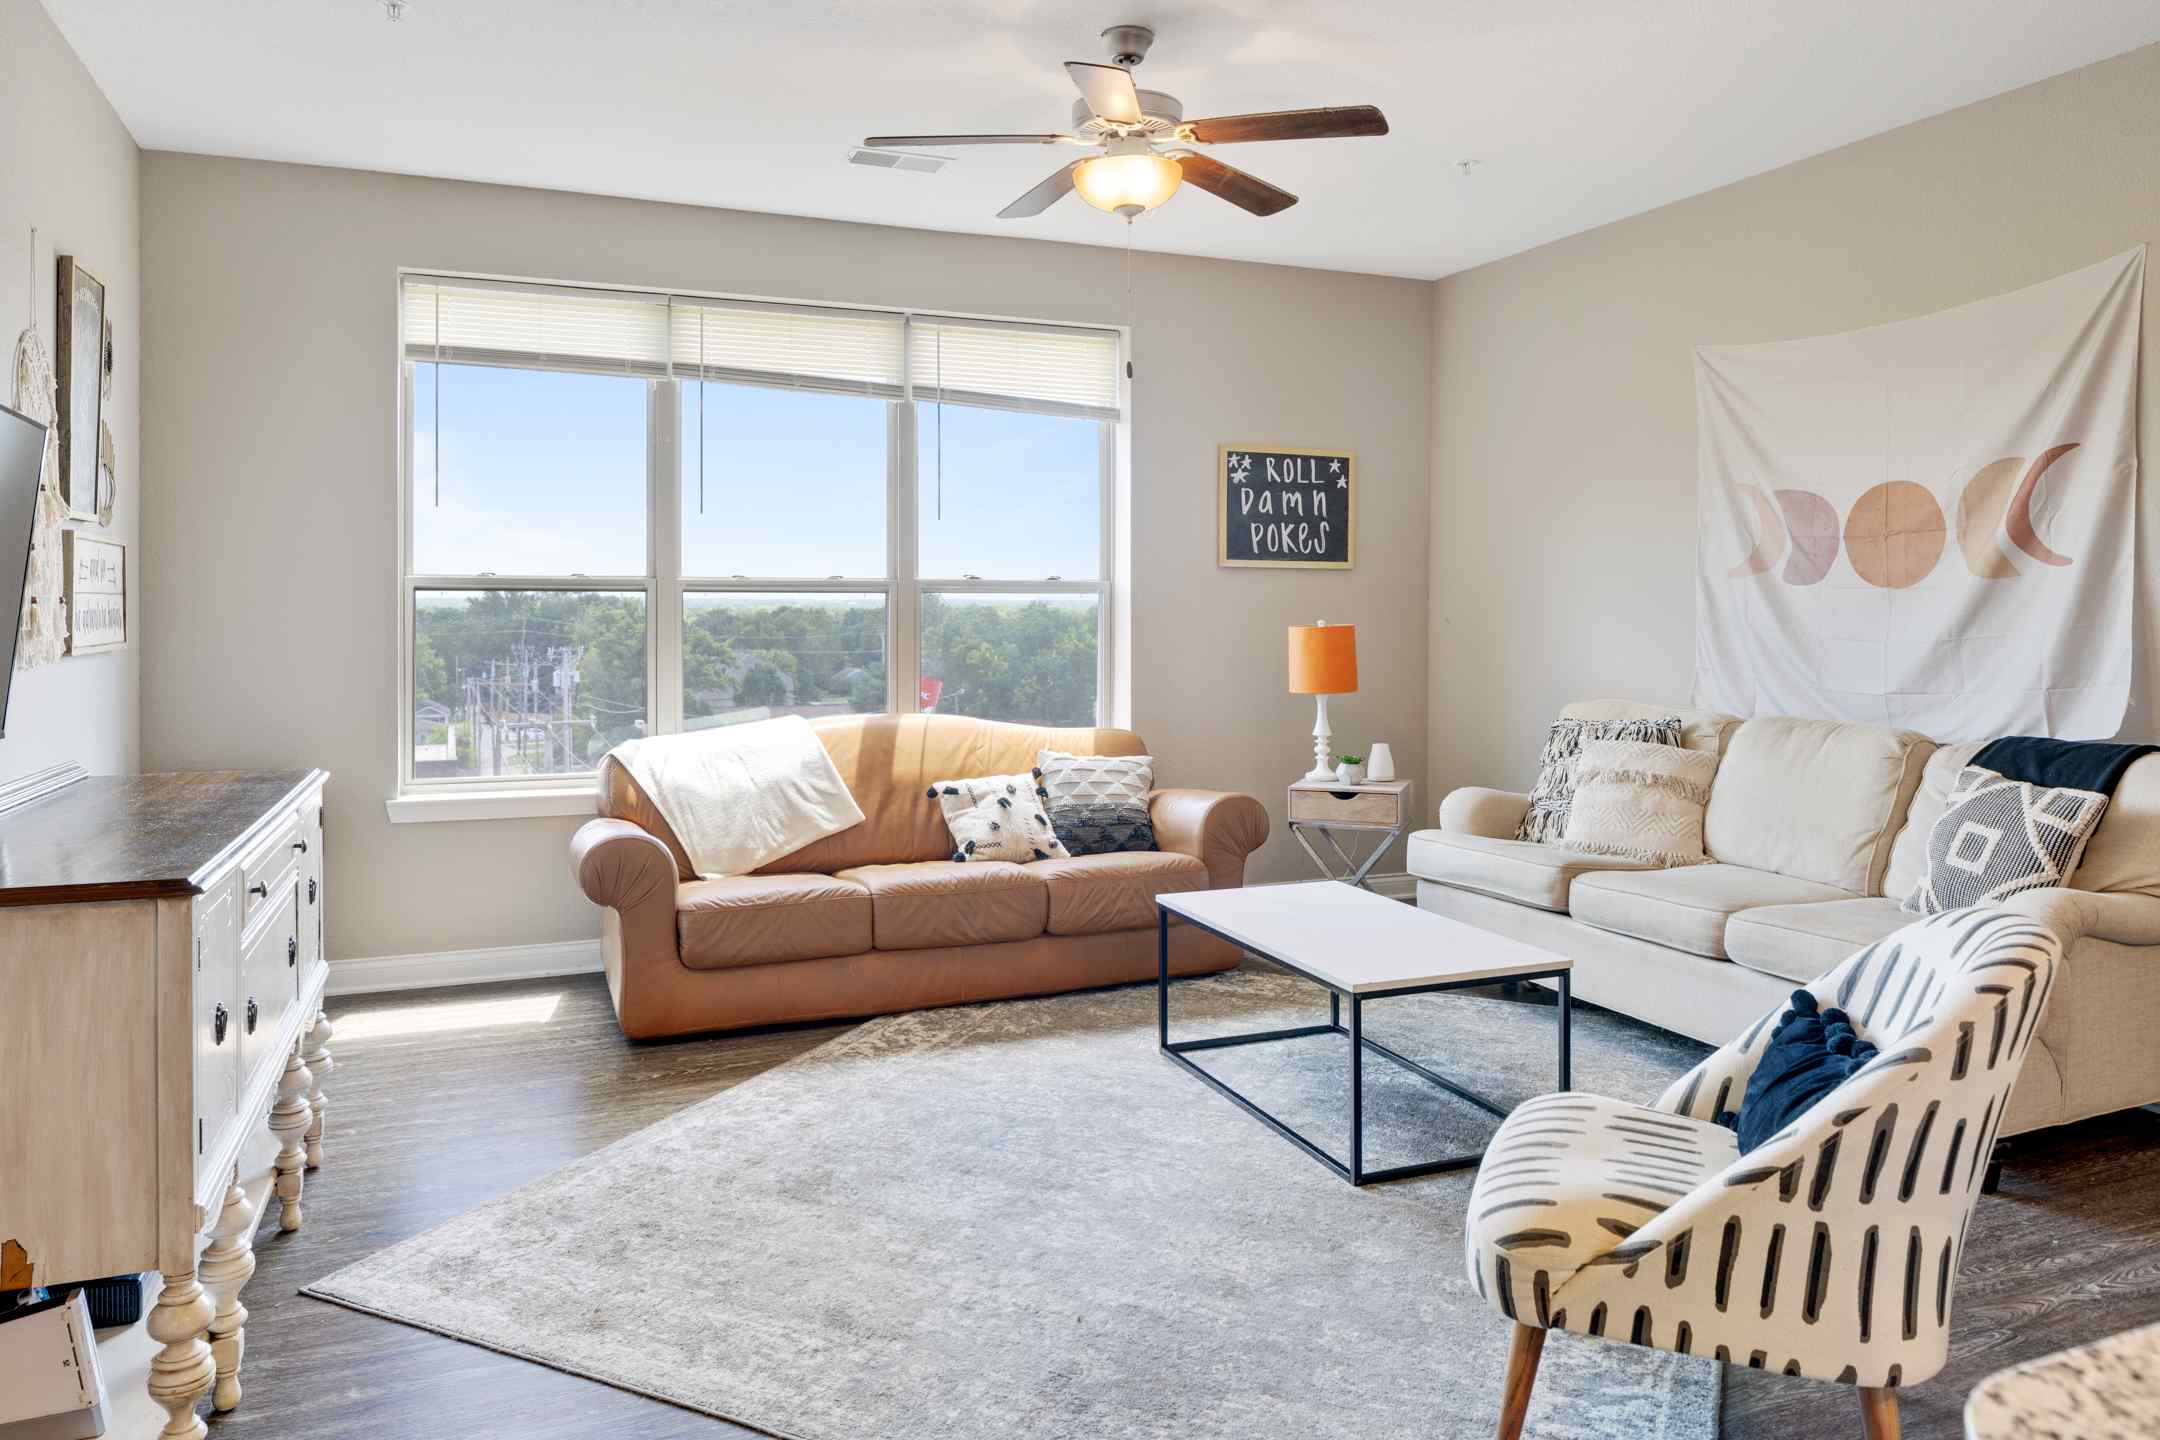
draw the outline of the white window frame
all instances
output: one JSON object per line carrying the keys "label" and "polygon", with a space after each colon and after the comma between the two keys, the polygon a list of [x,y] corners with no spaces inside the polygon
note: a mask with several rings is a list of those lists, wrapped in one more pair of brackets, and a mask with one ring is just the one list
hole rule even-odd
{"label": "white window frame", "polygon": [[[887,713],[920,713],[920,600],[925,593],[1094,596],[1097,607],[1096,725],[1122,723],[1131,711],[1120,682],[1130,675],[1124,654],[1129,641],[1120,599],[1131,589],[1121,566],[1131,550],[1121,527],[1129,511],[1130,331],[1118,327],[1119,417],[1099,419],[1099,550],[1096,579],[999,580],[920,575],[918,522],[921,478],[915,421],[935,399],[887,398],[886,575],[879,577],[688,576],[682,572],[681,380],[647,378],[647,556],[643,576],[436,575],[415,573],[412,429],[414,362],[405,355],[401,325],[396,364],[397,657],[395,793],[385,801],[392,822],[590,814],[593,809],[593,770],[541,776],[424,778],[413,775],[413,673],[417,596],[424,591],[562,591],[643,595],[647,618],[646,733],[676,733],[683,728],[681,657],[686,596],[695,593],[883,594],[886,606]],[[435,271],[399,271],[396,304],[407,276],[449,280],[494,280]],[[762,298],[677,291],[692,298],[736,301]],[[940,318],[1050,324],[970,314]]]}

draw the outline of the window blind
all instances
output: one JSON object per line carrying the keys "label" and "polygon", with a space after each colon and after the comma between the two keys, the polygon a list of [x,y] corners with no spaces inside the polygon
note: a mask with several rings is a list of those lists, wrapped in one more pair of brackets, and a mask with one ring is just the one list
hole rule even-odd
{"label": "window blind", "polygon": [[1114,420],[1119,416],[1119,339],[1113,331],[1040,327],[916,314],[909,317],[908,376],[916,399],[1052,412]]}
{"label": "window blind", "polygon": [[488,285],[408,278],[403,287],[404,352],[408,360],[513,367],[563,369],[664,376],[669,368],[668,308],[665,298],[635,293],[514,285]]}
{"label": "window blind", "polygon": [[903,317],[899,314],[738,302],[718,302],[675,297],[671,305],[672,355],[677,375],[714,381],[862,393],[899,399],[906,387]]}
{"label": "window blind", "polygon": [[1119,418],[1119,341],[1115,331],[957,318],[935,315],[411,276],[402,283],[403,352],[410,361],[595,371],[842,392],[1113,419]]}

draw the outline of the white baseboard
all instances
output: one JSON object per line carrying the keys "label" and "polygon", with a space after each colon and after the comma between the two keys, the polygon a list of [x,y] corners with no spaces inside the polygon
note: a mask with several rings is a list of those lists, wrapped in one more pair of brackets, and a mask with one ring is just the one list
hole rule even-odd
{"label": "white baseboard", "polygon": [[478,984],[595,973],[602,969],[599,940],[589,940],[429,953],[332,960],[325,991],[333,996]]}

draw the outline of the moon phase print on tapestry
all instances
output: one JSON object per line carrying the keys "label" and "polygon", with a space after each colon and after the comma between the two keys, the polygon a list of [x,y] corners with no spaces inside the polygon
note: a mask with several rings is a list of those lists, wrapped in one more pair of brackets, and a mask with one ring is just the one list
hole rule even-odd
{"label": "moon phase print on tapestry", "polygon": [[1820,338],[1695,350],[1699,470],[1695,704],[1733,714],[1821,717],[1907,727],[1944,741],[2020,733],[2087,739],[2116,734],[2129,701],[2137,465],[2135,411],[2145,251],[2140,249],[2013,293],[1926,316]]}

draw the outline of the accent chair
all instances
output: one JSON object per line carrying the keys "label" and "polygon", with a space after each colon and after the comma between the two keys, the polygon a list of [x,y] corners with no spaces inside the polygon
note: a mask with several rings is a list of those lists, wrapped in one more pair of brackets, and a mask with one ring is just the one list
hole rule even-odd
{"label": "accent chair", "polygon": [[2054,931],[2020,912],[1975,906],[1912,923],[1864,949],[1807,988],[1824,1008],[1843,1008],[1880,1054],[1749,1154],[1712,1117],[1736,1110],[1784,1007],[1771,1011],[1644,1107],[1575,1091],[1541,1097],[1516,1109],[1498,1130],[1475,1182],[1466,1227],[1467,1264],[1481,1294],[1515,1326],[1497,1437],[1519,1437],[1547,1329],[1859,1387],[1867,1440],[1897,1440],[1897,1388],[1927,1380],[1942,1367],[1965,1234],[2008,1095],[2044,1015],[2062,951]]}

